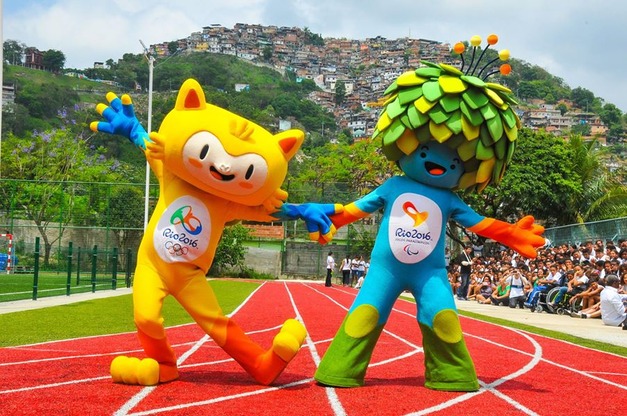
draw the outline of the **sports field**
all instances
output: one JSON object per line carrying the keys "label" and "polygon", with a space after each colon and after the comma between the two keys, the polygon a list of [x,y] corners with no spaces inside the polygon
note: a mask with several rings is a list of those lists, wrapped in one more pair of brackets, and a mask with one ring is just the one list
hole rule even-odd
{"label": "sports field", "polygon": [[461,323],[482,387],[475,393],[440,392],[423,388],[424,372],[421,339],[415,319],[415,304],[405,300],[398,301],[373,356],[364,387],[347,389],[326,388],[315,383],[311,377],[356,294],[354,288],[328,287],[314,283],[272,281],[264,283],[233,312],[234,319],[260,344],[268,346],[285,318],[296,317],[305,325],[309,334],[301,351],[275,383],[269,387],[256,384],[243,370],[193,323],[168,328],[168,335],[179,358],[180,380],[154,387],[125,386],[113,383],[108,374],[109,362],[117,355],[144,356],[133,332],[17,346],[0,350],[0,415],[52,414],[181,415],[199,414],[243,415],[372,415],[462,415],[486,413],[504,415],[557,415],[566,414],[589,415],[622,413],[625,405],[621,399],[627,389],[627,359],[620,356],[462,316]]}

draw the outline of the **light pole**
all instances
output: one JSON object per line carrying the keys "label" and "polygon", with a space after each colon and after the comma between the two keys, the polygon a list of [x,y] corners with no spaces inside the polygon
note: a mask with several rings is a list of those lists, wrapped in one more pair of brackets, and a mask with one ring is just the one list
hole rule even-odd
{"label": "light pole", "polygon": [[[154,58],[145,45],[142,40],[138,40],[144,49],[144,55],[148,61],[149,65],[149,74],[148,97],[148,109],[147,132],[149,133],[153,130],[151,129],[152,113],[152,100],[153,84]],[[145,188],[144,226],[144,232],[146,231],[148,220],[150,189],[150,166],[147,160],[146,163]]]}

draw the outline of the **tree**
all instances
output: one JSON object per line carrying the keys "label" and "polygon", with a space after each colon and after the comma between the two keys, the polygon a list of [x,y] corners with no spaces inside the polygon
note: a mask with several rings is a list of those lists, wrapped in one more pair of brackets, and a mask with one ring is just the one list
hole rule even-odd
{"label": "tree", "polygon": [[336,106],[340,106],[345,102],[346,98],[346,86],[343,80],[338,80],[335,85],[334,98]]}
{"label": "tree", "polygon": [[574,162],[571,151],[563,140],[543,131],[535,132],[528,129],[522,129],[517,140],[517,146],[511,163],[508,167],[500,184],[486,188],[482,194],[467,194],[464,198],[476,210],[484,215],[513,221],[527,214],[534,215],[537,219],[544,220],[547,226],[568,224],[574,222],[576,215],[576,208],[572,203],[583,191],[580,176],[575,170]]}
{"label": "tree", "polygon": [[178,42],[174,41],[170,41],[167,46],[169,55],[173,55],[174,54],[179,50],[179,46]]}
{"label": "tree", "polygon": [[248,249],[242,243],[251,237],[249,229],[240,224],[236,224],[224,228],[221,238],[216,250],[210,273],[215,275],[221,273],[227,268],[238,268],[242,270],[244,266],[245,255]]}
{"label": "tree", "polygon": [[56,50],[48,50],[43,52],[43,66],[48,70],[54,73],[59,73],[64,67],[66,58],[62,51]]}
{"label": "tree", "polygon": [[24,52],[27,46],[24,44],[15,40],[6,40],[3,44],[3,57],[4,61],[12,65],[21,65],[23,62],[23,58]]}
{"label": "tree", "polygon": [[117,245],[121,251],[131,250],[131,252],[136,252],[143,233],[143,215],[139,215],[144,212],[144,194],[138,186],[125,185],[113,187],[111,197],[107,199],[108,206],[101,208],[103,212],[107,212],[107,215],[103,216],[109,223],[99,225],[111,228],[115,236]]}
{"label": "tree", "polygon": [[571,135],[566,145],[570,151],[575,173],[580,180],[582,192],[574,195],[569,203],[575,208],[575,222],[587,222],[627,216],[627,186],[621,182],[619,177],[610,173],[601,159],[606,150],[595,140],[583,140],[581,136]]}
{"label": "tree", "polygon": [[590,91],[586,89],[581,87],[577,87],[571,91],[571,99],[575,104],[579,108],[586,111],[589,111],[595,99],[594,94]]}
{"label": "tree", "polygon": [[599,114],[599,117],[601,117],[601,121],[609,128],[615,127],[616,126],[620,126],[622,121],[623,116],[623,112],[617,107],[613,104],[604,104],[603,108]]}
{"label": "tree", "polygon": [[270,62],[271,59],[273,55],[273,49],[271,45],[267,45],[263,48],[262,53],[262,57],[265,62]]}
{"label": "tree", "polygon": [[[49,265],[51,248],[63,235],[64,226],[72,221],[75,212],[85,212],[84,208],[76,206],[82,189],[67,182],[72,181],[97,181],[108,180],[114,182],[116,178],[112,170],[113,164],[102,157],[100,152],[90,150],[89,139],[79,134],[68,125],[66,129],[59,129],[33,133],[20,137],[10,134],[3,142],[1,173],[2,178],[17,180],[0,189],[6,211],[12,211],[13,216],[21,216],[32,221],[36,226],[43,240],[44,246],[44,264]],[[49,228],[52,222],[60,223],[60,227]]]}
{"label": "tree", "polygon": [[293,167],[288,178],[290,182],[290,202],[320,201],[325,202],[349,202],[371,191],[397,172],[394,167],[382,154],[380,150],[380,144],[371,140],[362,140],[350,145],[343,143],[332,144],[328,143],[311,151],[308,158],[299,163],[290,162]]}
{"label": "tree", "polygon": [[79,102],[80,98],[76,92],[63,88],[57,84],[46,83],[41,85],[33,83],[30,83],[23,86],[16,95],[15,102],[22,105],[27,108],[31,117],[39,118],[48,120],[57,119],[58,115],[65,108],[73,108],[75,104]]}

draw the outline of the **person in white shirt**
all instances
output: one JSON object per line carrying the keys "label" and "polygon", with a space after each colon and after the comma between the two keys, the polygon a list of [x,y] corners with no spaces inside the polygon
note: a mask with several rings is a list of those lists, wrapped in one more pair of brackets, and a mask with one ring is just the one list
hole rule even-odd
{"label": "person in white shirt", "polygon": [[526,297],[525,288],[530,288],[530,284],[520,271],[519,269],[512,269],[512,273],[510,275],[506,280],[507,284],[510,286],[509,303],[509,308],[514,308],[518,305],[522,309],[524,309],[524,304]]}
{"label": "person in white shirt", "polygon": [[342,282],[343,286],[350,286],[351,280],[351,261],[349,255],[347,254],[345,258],[346,259],[343,259],[341,264],[340,267],[342,274]]}
{"label": "person in white shirt", "polygon": [[602,291],[600,296],[601,300],[600,301],[601,317],[604,324],[611,326],[623,326],[623,329],[627,330],[627,314],[621,296],[618,292],[618,288],[620,284],[618,277],[610,274],[606,278],[606,285]]}
{"label": "person in white shirt", "polygon": [[327,273],[325,282],[325,286],[329,287],[332,286],[332,274],[333,270],[335,267],[335,261],[332,255],[333,254],[330,250],[328,253],[327,260]]}

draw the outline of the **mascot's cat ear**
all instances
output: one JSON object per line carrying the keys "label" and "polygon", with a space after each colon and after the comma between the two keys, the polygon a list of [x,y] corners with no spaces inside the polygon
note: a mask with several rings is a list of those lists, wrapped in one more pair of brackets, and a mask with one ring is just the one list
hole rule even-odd
{"label": "mascot's cat ear", "polygon": [[177,96],[175,109],[180,110],[204,110],[207,105],[203,89],[197,81],[193,79],[187,79],[182,85]]}
{"label": "mascot's cat ear", "polygon": [[299,130],[292,129],[279,133],[274,136],[277,140],[280,147],[285,156],[285,159],[288,161],[295,155],[301,146],[304,140],[304,133]]}

